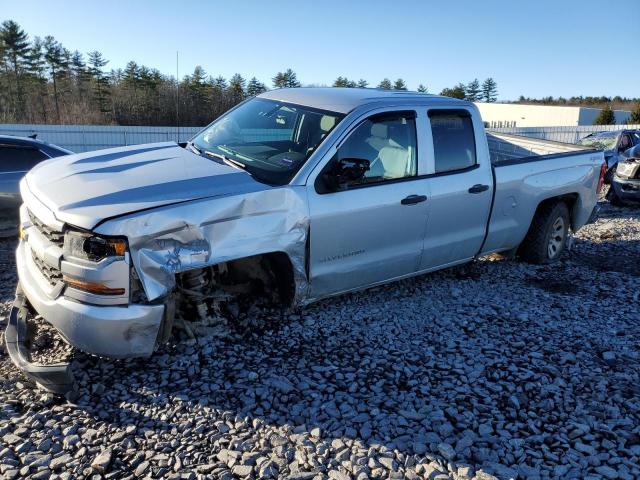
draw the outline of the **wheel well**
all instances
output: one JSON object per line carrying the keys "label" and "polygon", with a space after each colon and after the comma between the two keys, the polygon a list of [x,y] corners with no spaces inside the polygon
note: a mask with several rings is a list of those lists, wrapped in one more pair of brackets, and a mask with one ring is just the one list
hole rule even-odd
{"label": "wheel well", "polygon": [[574,208],[578,199],[578,193],[569,193],[549,198],[544,200],[539,203],[532,217],[532,222],[533,219],[538,213],[542,208],[548,205],[563,202],[561,203],[565,203],[569,211],[570,218],[572,230],[574,226],[574,213],[573,215]]}
{"label": "wheel well", "polygon": [[[210,289],[217,285],[223,290],[230,286],[232,290],[241,285],[245,286],[246,294],[251,295],[257,293],[272,297],[273,302],[286,306],[291,306],[295,296],[295,283],[293,266],[287,254],[283,252],[270,252],[220,263],[200,269],[183,272],[178,275],[176,283],[179,290],[185,288],[185,280],[194,275],[204,275],[203,285]],[[187,289],[194,289],[190,285]]]}
{"label": "wheel well", "polygon": [[264,268],[270,269],[275,278],[280,301],[283,305],[290,306],[294,300],[295,294],[295,282],[293,266],[289,257],[285,252],[271,252],[263,255],[265,266]]}

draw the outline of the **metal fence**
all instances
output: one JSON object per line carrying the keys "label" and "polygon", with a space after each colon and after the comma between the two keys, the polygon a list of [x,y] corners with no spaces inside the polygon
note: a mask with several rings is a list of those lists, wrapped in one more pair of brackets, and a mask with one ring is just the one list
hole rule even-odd
{"label": "metal fence", "polygon": [[[26,136],[37,134],[37,138],[60,146],[75,152],[83,152],[106,148],[137,144],[170,141],[184,141],[190,138],[203,127],[161,127],[139,126],[109,126],[55,125],[0,124],[0,134],[5,134],[19,136]],[[575,143],[580,139],[592,132],[616,130],[624,128],[633,128],[640,129],[640,125],[613,125],[609,126],[573,126],[551,127],[525,127],[493,128],[489,131],[519,135],[548,140],[552,140],[567,143]],[[273,131],[274,139],[282,133]]]}
{"label": "metal fence", "polygon": [[597,126],[571,126],[549,127],[513,127],[491,128],[488,130],[499,133],[505,133],[561,142],[568,143],[577,143],[577,141],[591,133],[605,131],[610,131],[624,129],[640,129],[640,125],[615,125]]}
{"label": "metal fence", "polygon": [[0,134],[5,134],[25,137],[30,135],[37,134],[37,139],[58,145],[77,153],[107,148],[138,144],[171,141],[186,141],[201,129],[201,127],[161,127],[139,126],[104,126],[15,124],[0,124]]}

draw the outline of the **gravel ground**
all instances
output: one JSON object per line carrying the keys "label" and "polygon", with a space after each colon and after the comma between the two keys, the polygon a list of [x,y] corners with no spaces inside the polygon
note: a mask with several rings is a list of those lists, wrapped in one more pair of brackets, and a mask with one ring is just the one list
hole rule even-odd
{"label": "gravel ground", "polygon": [[[640,478],[640,209],[613,209],[605,203],[601,219],[576,234],[573,250],[554,266],[533,266],[505,260],[486,259],[469,265],[318,303],[249,338],[215,338],[198,343],[170,344],[148,360],[107,361],[76,353],[74,362],[80,386],[80,396],[73,403],[32,388],[0,352],[0,478],[81,478],[99,474],[109,478],[155,477],[190,478],[468,478]],[[0,242],[0,315],[6,317],[14,286],[12,240]]]}

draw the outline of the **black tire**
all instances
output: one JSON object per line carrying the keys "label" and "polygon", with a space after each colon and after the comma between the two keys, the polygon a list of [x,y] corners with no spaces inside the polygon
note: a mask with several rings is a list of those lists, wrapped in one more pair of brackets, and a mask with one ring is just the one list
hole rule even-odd
{"label": "black tire", "polygon": [[606,171],[606,172],[603,179],[603,183],[607,185],[611,185],[612,181],[614,175],[616,170],[617,165],[618,164],[614,165]]}
{"label": "black tire", "polygon": [[611,184],[607,193],[606,198],[612,206],[624,206],[624,203],[620,198],[615,191],[613,184]]}
{"label": "black tire", "polygon": [[565,202],[556,202],[541,205],[535,215],[526,236],[520,246],[518,252],[521,259],[529,263],[538,264],[547,264],[555,262],[560,258],[565,247],[570,225],[569,211]]}

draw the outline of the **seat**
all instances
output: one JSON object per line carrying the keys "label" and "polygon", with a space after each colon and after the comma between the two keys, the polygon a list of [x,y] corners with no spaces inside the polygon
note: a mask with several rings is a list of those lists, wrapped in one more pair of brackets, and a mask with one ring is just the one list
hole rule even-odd
{"label": "seat", "polygon": [[331,129],[335,126],[336,122],[336,117],[328,115],[323,115],[320,120],[318,126],[319,127],[313,134],[310,140],[309,145],[307,149],[307,154],[311,153],[320,143],[326,136]]}
{"label": "seat", "polygon": [[410,151],[404,148],[392,146],[386,146],[381,149],[378,156],[380,162],[384,170],[383,177],[386,179],[391,179],[402,178],[414,173],[410,171]]}
{"label": "seat", "polygon": [[373,123],[370,130],[370,136],[364,141],[371,147],[378,152],[379,152],[385,147],[389,145],[388,134],[388,126],[383,123]]}

